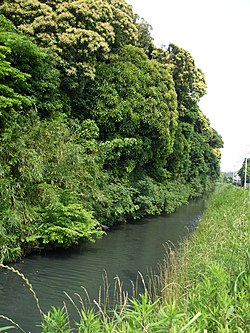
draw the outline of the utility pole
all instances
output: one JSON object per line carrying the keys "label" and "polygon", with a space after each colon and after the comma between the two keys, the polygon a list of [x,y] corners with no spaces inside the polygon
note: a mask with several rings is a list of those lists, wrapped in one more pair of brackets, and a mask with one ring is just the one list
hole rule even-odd
{"label": "utility pole", "polygon": [[246,183],[247,185],[246,179],[247,181],[247,156],[245,159],[245,166],[244,181],[244,188],[245,190],[247,186]]}

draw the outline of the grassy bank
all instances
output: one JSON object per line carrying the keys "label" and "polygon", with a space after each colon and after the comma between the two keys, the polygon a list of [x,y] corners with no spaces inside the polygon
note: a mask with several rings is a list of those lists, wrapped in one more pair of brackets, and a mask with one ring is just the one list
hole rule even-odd
{"label": "grassy bank", "polygon": [[198,332],[242,332],[246,333],[250,331],[250,248],[250,201],[249,192],[241,189],[226,185],[218,188],[209,200],[208,206],[201,222],[193,236],[183,244],[182,248],[177,252],[170,250],[161,268],[159,275],[153,276],[143,295],[129,300],[124,293],[120,292],[121,302],[110,312],[106,311],[101,301],[96,304],[98,311],[87,309],[81,305],[75,304],[79,312],[79,317],[73,328],[69,321],[69,315],[66,308],[58,309],[53,308],[47,315],[42,314],[42,333],[64,332],[95,333],[113,332],[128,333],[142,332],[146,333],[187,332],[191,333]]}
{"label": "grassy bank", "polygon": [[195,315],[200,314],[187,332],[250,332],[250,220],[250,199],[249,192],[229,185],[225,185],[217,189],[209,201],[207,209],[199,226],[191,239],[185,242],[181,251],[177,254],[171,274],[163,267],[160,282],[163,291],[160,295],[163,299],[162,304],[175,303],[178,311],[185,314],[182,319],[183,323],[192,319]]}

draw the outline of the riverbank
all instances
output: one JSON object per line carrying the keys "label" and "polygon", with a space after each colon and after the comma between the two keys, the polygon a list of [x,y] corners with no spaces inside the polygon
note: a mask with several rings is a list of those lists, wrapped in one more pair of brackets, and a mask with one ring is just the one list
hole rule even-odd
{"label": "riverbank", "polygon": [[248,191],[228,185],[218,188],[209,200],[207,209],[200,224],[190,240],[186,241],[174,262],[173,269],[170,275],[163,266],[160,286],[163,291],[160,295],[162,299],[161,304],[176,304],[176,313],[184,314],[179,324],[176,324],[177,332],[186,323],[196,318],[190,329],[184,332],[250,332],[250,305],[249,301],[250,271],[250,197]]}
{"label": "riverbank", "polygon": [[[0,234],[0,263],[11,263],[16,262],[32,253],[41,253],[65,248],[69,249],[90,243],[102,238],[106,230],[115,225],[123,224],[129,221],[135,221],[147,216],[156,216],[165,213],[169,214],[174,212],[180,207],[186,204],[192,199],[201,197],[205,193],[209,192],[214,187],[214,183],[210,182],[203,186],[199,183],[186,183],[182,180],[169,180],[163,183],[156,181],[142,174],[140,177],[130,181],[120,181],[113,184],[110,179],[106,179],[106,186],[95,190],[92,194],[86,195],[84,202],[76,201],[79,199],[67,195],[55,186],[45,185],[40,186],[40,192],[44,195],[42,199],[30,205],[34,214],[29,216],[29,221],[25,222],[23,216],[28,217],[22,211],[26,206],[20,203],[16,209],[20,211],[13,220],[9,220],[10,216],[0,212],[0,217],[2,228]],[[32,190],[29,195],[34,195]],[[49,203],[53,198],[53,204]],[[55,189],[56,195],[52,194]]]}
{"label": "riverbank", "polygon": [[[171,250],[162,266],[159,278],[154,277],[143,295],[136,299],[130,300],[122,293],[121,306],[116,306],[109,314],[102,302],[96,303],[98,311],[79,307],[79,318],[77,328],[73,332],[161,332],[248,332],[250,328],[249,283],[250,276],[249,233],[250,212],[249,203],[249,192],[230,186],[222,186],[217,189],[208,202],[208,207],[198,228],[191,238],[184,243],[181,250],[176,253]],[[63,309],[58,310],[53,309],[44,318],[42,332],[70,332],[70,327],[67,311]]]}

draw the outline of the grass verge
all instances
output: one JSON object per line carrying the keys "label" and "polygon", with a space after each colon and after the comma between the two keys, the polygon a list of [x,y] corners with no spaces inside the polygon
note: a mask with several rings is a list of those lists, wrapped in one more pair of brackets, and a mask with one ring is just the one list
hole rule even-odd
{"label": "grass verge", "polygon": [[183,320],[188,321],[198,313],[202,313],[186,332],[250,332],[250,192],[229,185],[225,185],[218,188],[211,197],[202,220],[193,236],[183,244],[181,251],[173,255],[171,270],[167,270],[167,264],[163,265],[158,285],[159,294],[163,304],[175,303],[179,312],[184,313]]}

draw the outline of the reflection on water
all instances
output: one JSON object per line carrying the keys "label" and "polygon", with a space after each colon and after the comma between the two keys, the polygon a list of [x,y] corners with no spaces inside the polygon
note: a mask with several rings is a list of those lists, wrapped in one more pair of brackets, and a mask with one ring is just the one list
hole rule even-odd
{"label": "reflection on water", "polygon": [[[124,225],[116,226],[111,229],[105,237],[94,244],[89,244],[70,251],[60,251],[29,256],[14,266],[28,278],[36,292],[43,310],[47,311],[51,305],[61,306],[64,301],[68,302],[65,292],[74,298],[74,293],[78,293],[84,297],[83,287],[87,289],[91,299],[97,299],[99,287],[103,281],[103,272],[106,271],[111,285],[117,275],[122,281],[125,289],[131,290],[131,281],[135,281],[139,271],[146,275],[148,268],[157,269],[157,265],[164,258],[164,248],[163,244],[169,241],[176,244],[189,233],[189,229],[193,229],[198,222],[204,209],[204,200],[197,200],[177,210],[174,214],[155,217],[150,217]],[[25,330],[33,333],[40,332],[40,328],[34,328],[36,323],[40,321],[39,313],[34,299],[24,281],[17,275],[8,271],[0,271],[0,314],[6,315],[20,324]],[[0,319],[0,327],[9,324],[6,320]]]}

